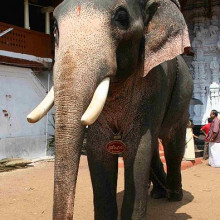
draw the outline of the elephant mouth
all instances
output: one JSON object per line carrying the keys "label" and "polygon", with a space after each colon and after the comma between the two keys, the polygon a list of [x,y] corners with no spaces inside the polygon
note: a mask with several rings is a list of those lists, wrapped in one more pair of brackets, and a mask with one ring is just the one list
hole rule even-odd
{"label": "elephant mouth", "polygon": [[[107,78],[103,79],[96,89],[94,93],[93,97],[88,107],[85,112],[81,118],[81,121],[83,125],[90,125],[94,123],[97,119],[101,113],[106,101],[108,93],[110,82],[110,77],[105,77]],[[54,91],[53,86],[47,95],[43,100],[27,117],[27,121],[30,123],[35,123],[42,119],[49,111],[53,106],[54,104]]]}

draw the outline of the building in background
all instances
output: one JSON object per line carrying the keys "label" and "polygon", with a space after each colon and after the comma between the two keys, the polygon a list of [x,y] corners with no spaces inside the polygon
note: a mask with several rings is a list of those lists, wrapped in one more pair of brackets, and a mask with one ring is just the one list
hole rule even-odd
{"label": "building in background", "polygon": [[53,7],[57,3],[53,0],[2,0],[0,10],[0,159],[5,158],[14,157],[33,158],[45,156],[47,151],[47,144],[48,134],[53,131],[48,121],[51,113],[45,117],[39,122],[35,124],[31,124],[27,122],[26,117],[42,100],[52,85],[52,72],[53,44],[51,35],[52,23],[51,25]]}
{"label": "building in background", "polygon": [[209,116],[211,110],[214,109],[220,111],[220,0],[196,0],[192,1],[188,0],[182,0],[182,11],[188,26],[190,35],[191,45],[192,47],[188,54],[189,55],[184,55],[185,60],[187,63],[193,77],[194,84],[194,88],[193,97],[202,101],[203,105],[194,105],[190,106],[190,115],[195,125],[200,125],[206,123]]}

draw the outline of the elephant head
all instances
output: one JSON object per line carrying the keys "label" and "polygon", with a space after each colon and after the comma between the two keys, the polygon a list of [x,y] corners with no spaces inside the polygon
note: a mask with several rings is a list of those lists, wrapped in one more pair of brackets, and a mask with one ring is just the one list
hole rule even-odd
{"label": "elephant head", "polygon": [[188,31],[184,20],[179,8],[179,2],[174,0],[75,0],[65,0],[54,10],[54,16],[56,20],[55,37],[54,94],[52,90],[42,103],[28,117],[29,122],[35,122],[44,116],[51,107],[54,101],[55,107],[56,131],[55,133],[56,141],[54,199],[54,215],[53,219],[72,219],[75,189],[80,155],[80,150],[82,145],[84,130],[84,125],[89,125],[95,122],[101,112],[105,102],[108,92],[110,81],[119,81],[125,79],[139,69],[140,77],[146,76],[152,68],[165,61],[172,59],[183,52],[185,47],[189,47]]}

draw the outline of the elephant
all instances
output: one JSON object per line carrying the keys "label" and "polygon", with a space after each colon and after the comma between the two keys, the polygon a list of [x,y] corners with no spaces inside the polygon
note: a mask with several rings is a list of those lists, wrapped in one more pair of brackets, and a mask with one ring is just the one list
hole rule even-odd
{"label": "elephant", "polygon": [[187,26],[180,10],[179,2],[174,0],[65,0],[54,9],[55,25],[54,33],[55,41],[54,87],[40,105],[31,113],[27,117],[28,121],[33,123],[41,119],[49,110],[54,102],[55,110],[55,160],[53,220],[69,220],[73,218],[73,212],[75,192],[81,149],[86,125],[88,126],[87,149],[87,154],[94,195],[94,220],[116,220],[118,216],[116,197],[118,166],[118,158],[121,154],[124,160],[125,180],[123,203],[121,210],[121,220],[127,220],[131,219],[146,220],[148,186],[151,163],[153,169],[158,169],[158,138],[162,139],[164,147],[167,166],[166,184],[168,201],[177,201],[182,200],[181,165],[185,144],[185,132],[188,119],[188,109],[193,87],[192,79],[182,55],[184,49],[190,46]]}

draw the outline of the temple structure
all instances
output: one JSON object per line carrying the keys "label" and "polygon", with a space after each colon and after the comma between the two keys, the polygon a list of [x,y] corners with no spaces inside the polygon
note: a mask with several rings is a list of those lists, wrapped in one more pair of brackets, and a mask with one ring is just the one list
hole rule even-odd
{"label": "temple structure", "polygon": [[197,0],[191,1],[182,1],[182,10],[190,32],[191,48],[187,55],[183,55],[188,65],[192,75],[194,83],[194,88],[193,97],[199,100],[204,104],[200,105],[190,105],[190,116],[193,121],[195,125],[201,125],[206,123],[209,116],[211,110],[215,109],[220,112],[220,51],[220,0],[211,0],[207,1],[203,0]]}

